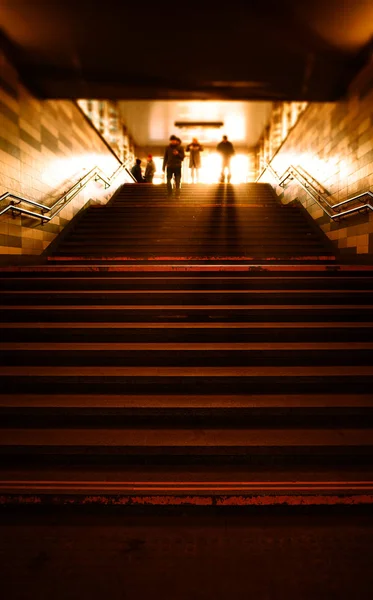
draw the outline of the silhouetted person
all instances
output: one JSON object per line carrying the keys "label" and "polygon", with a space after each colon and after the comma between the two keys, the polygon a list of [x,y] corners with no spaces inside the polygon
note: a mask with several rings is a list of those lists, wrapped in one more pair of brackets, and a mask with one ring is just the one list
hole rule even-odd
{"label": "silhouetted person", "polygon": [[231,159],[235,152],[234,148],[231,142],[229,141],[227,136],[225,135],[222,140],[217,146],[217,150],[220,154],[222,158],[222,165],[221,182],[224,183],[225,177],[225,171],[227,171],[227,180],[229,184],[231,177]]}
{"label": "silhouetted person", "polygon": [[134,165],[131,169],[131,173],[135,179],[138,183],[143,183],[144,181],[142,174],[141,164],[141,160],[140,159],[136,159],[136,161]]}
{"label": "silhouetted person", "polygon": [[200,154],[204,149],[202,145],[198,141],[196,138],[193,138],[192,143],[187,146],[186,151],[190,152],[189,167],[191,170],[191,177],[193,183],[198,182],[198,171],[201,166],[201,159]]}
{"label": "silhouetted person", "polygon": [[148,158],[146,166],[145,175],[145,182],[148,183],[153,183],[153,178],[156,171],[156,168],[155,163],[151,154],[149,154],[147,158]]}
{"label": "silhouetted person", "polygon": [[180,187],[181,177],[182,161],[184,160],[185,154],[184,150],[181,145],[181,140],[173,134],[170,138],[170,142],[165,150],[163,164],[163,171],[166,170],[167,178],[167,189],[168,197],[172,197],[172,179],[175,178],[175,196],[180,198]]}

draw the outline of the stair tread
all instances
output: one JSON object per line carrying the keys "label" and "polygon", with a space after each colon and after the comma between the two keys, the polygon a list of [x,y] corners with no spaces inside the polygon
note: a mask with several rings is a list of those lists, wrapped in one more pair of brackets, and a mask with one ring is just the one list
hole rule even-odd
{"label": "stair tread", "polygon": [[97,330],[106,329],[171,329],[175,330],[194,329],[198,330],[203,329],[219,330],[220,329],[251,329],[255,330],[268,329],[272,330],[293,329],[346,329],[356,328],[360,329],[373,328],[373,321],[367,322],[284,322],[252,322],[238,322],[226,323],[222,322],[210,323],[194,323],[164,322],[160,323],[148,322],[144,323],[116,322],[73,322],[65,321],[63,322],[44,322],[32,323],[26,322],[0,323],[0,329],[22,329],[89,329]]}
{"label": "stair tread", "polygon": [[124,393],[120,395],[101,394],[27,394],[0,394],[0,408],[8,407],[13,408],[45,407],[54,408],[79,408],[94,409],[98,408],[141,409],[177,408],[192,409],[198,408],[213,409],[282,408],[356,408],[373,407],[373,393],[359,394],[254,394],[228,395],[224,394],[200,395],[163,394],[145,395],[128,395]]}
{"label": "stair tread", "polygon": [[275,493],[323,493],[327,492],[356,494],[364,492],[373,492],[373,473],[368,469],[357,474],[349,468],[339,472],[331,470],[315,470],[315,472],[304,472],[294,469],[283,470],[272,473],[264,469],[260,471],[230,469],[229,474],[223,468],[195,469],[191,472],[184,469],[174,470],[168,469],[148,471],[141,466],[136,473],[133,469],[111,469],[109,479],[106,471],[90,467],[83,470],[71,470],[59,468],[58,473],[47,469],[14,470],[0,474],[0,493],[26,493],[32,490],[36,493],[72,493],[85,494],[99,491],[102,494],[121,494],[119,495],[168,493],[189,494],[194,493],[214,495],[219,494],[250,493],[254,494]]}
{"label": "stair tread", "polygon": [[25,446],[29,447],[56,446],[64,447],[73,446],[109,446],[118,448],[123,447],[178,447],[182,448],[193,447],[252,447],[259,446],[264,448],[275,446],[285,447],[324,446],[328,447],[338,446],[351,447],[362,446],[373,447],[373,429],[266,429],[262,430],[245,428],[239,429],[183,429],[179,428],[175,429],[128,428],[90,429],[78,428],[74,429],[56,428],[41,429],[35,428],[10,428],[1,430],[0,448]]}
{"label": "stair tread", "polygon": [[355,289],[351,290],[339,289],[293,289],[289,288],[281,289],[226,289],[222,288],[200,289],[152,289],[150,286],[146,289],[122,289],[118,290],[108,289],[96,289],[88,290],[80,289],[76,290],[72,289],[44,290],[0,290],[0,297],[7,298],[10,296],[37,296],[54,295],[52,296],[65,295],[121,295],[127,296],[134,295],[150,295],[154,296],[165,295],[181,295],[185,296],[192,295],[205,295],[210,296],[218,294],[225,295],[235,295],[239,296],[244,295],[278,295],[282,296],[299,294],[301,296],[318,294],[322,296],[328,295],[373,295],[373,290],[367,289]]}
{"label": "stair tread", "polygon": [[32,366],[23,365],[19,366],[0,366],[0,376],[35,377],[39,376],[66,377],[164,377],[172,378],[185,377],[211,377],[215,378],[230,377],[255,377],[348,377],[373,376],[373,366],[297,366],[251,366],[229,367],[222,366],[210,367],[162,367],[142,366],[138,367],[114,366],[95,366],[91,367],[81,366],[77,367],[71,366]]}
{"label": "stair tread", "polygon": [[369,342],[256,342],[252,343],[248,342],[227,343],[221,342],[208,343],[204,342],[168,342],[148,342],[144,343],[138,342],[125,343],[121,342],[114,342],[104,343],[96,341],[92,342],[28,342],[26,348],[24,343],[14,342],[0,342],[0,351],[12,350],[25,352],[44,351],[82,351],[96,352],[101,351],[144,351],[148,352],[167,351],[217,351],[262,351],[267,350],[282,351],[332,350],[344,350],[348,351],[361,350],[373,350],[373,343]]}
{"label": "stair tread", "polygon": [[198,304],[188,305],[157,304],[141,305],[120,304],[116,305],[100,304],[89,305],[85,304],[41,305],[42,304],[34,305],[29,304],[25,305],[2,305],[0,309],[17,311],[26,310],[35,311],[39,310],[48,311],[62,310],[66,311],[67,305],[69,310],[74,310],[78,311],[83,310],[120,310],[125,311],[134,310],[141,311],[152,310],[157,311],[170,310],[175,311],[186,310],[190,311],[201,310],[217,311],[219,310],[252,311],[256,310],[265,311],[282,310],[280,311],[293,310],[305,311],[326,309],[331,310],[373,310],[373,304],[364,304],[359,304],[266,304],[230,304],[200,305]]}

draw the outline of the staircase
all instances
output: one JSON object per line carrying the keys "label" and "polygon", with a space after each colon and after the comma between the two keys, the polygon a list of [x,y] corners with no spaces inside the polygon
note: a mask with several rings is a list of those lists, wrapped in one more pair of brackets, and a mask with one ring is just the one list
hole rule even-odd
{"label": "staircase", "polygon": [[267,185],[184,187],[180,201],[166,201],[162,186],[125,185],[109,206],[89,208],[43,265],[1,268],[1,289],[0,498],[5,503],[39,502],[93,504],[198,506],[370,504],[373,500],[373,275],[369,267],[340,265],[326,241],[298,207],[280,207]]}
{"label": "staircase", "polygon": [[334,260],[334,253],[331,245],[309,218],[301,206],[284,206],[279,203],[271,187],[265,184],[227,185],[189,185],[182,187],[181,200],[167,200],[165,186],[144,185],[124,185],[111,203],[105,206],[91,206],[77,223],[75,229],[61,243],[54,258],[76,260],[99,257],[111,260],[140,261],[144,260],[188,262],[195,261],[242,261],[246,262],[262,260],[283,261]]}

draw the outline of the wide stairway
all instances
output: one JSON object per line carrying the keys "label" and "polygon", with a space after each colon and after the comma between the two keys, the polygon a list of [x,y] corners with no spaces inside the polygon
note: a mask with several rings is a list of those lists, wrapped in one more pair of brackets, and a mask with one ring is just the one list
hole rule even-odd
{"label": "wide stairway", "polygon": [[373,502],[373,273],[369,267],[342,265],[300,208],[279,206],[268,186],[199,186],[183,189],[181,201],[166,201],[162,186],[130,185],[123,187],[108,207],[90,207],[53,251],[48,262],[34,266],[1,268],[0,498],[3,503],[36,503],[225,506],[247,505],[364,504]]}
{"label": "wide stairway", "polygon": [[265,184],[227,185],[183,185],[180,200],[167,200],[165,186],[139,185],[125,185],[107,206],[91,206],[76,223],[74,229],[58,246],[57,253],[59,260],[66,258],[78,260],[82,257],[96,257],[130,261],[154,260],[167,261],[243,261],[247,262],[261,260],[283,261],[304,260],[334,260],[333,249],[321,232],[307,217],[307,213],[299,205],[285,206],[278,202],[271,187]]}

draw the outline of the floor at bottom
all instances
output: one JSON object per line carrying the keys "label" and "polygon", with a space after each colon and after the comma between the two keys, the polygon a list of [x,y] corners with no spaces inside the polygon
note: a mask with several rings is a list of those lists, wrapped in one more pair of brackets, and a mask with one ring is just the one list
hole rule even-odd
{"label": "floor at bottom", "polygon": [[155,600],[244,599],[267,600],[364,599],[373,587],[373,510],[316,511],[308,510],[221,512],[215,514],[185,511],[150,513],[146,511],[131,513],[113,510],[95,511],[50,508],[37,511],[3,509],[0,515],[0,595],[8,600],[44,599],[63,600],[151,598]]}

